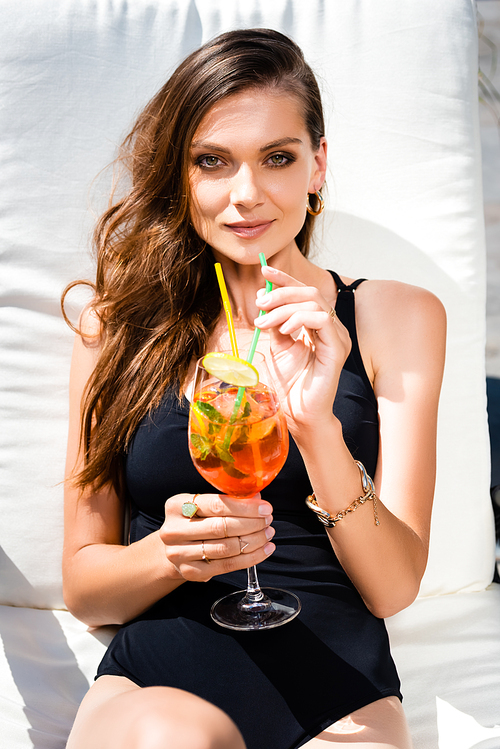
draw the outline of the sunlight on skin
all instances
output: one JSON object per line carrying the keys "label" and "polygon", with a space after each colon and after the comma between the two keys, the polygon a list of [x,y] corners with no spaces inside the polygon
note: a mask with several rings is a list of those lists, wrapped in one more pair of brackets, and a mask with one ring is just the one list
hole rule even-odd
{"label": "sunlight on skin", "polygon": [[396,697],[387,697],[366,706],[340,719],[304,745],[304,749],[327,749],[335,747],[339,749],[345,747],[351,749],[411,749],[412,743],[402,705]]}
{"label": "sunlight on skin", "polygon": [[355,723],[350,715],[345,717],[341,719],[334,724],[333,723],[332,729],[334,729],[336,733],[345,734],[354,734],[362,732],[366,726]]}

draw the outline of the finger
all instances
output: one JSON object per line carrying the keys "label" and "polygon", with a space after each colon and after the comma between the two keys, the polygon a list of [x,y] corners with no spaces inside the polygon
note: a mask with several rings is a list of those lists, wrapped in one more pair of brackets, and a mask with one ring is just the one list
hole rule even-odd
{"label": "finger", "polygon": [[225,539],[197,541],[180,546],[167,546],[166,552],[170,561],[177,567],[184,563],[210,560],[210,563],[246,554],[251,554],[264,547],[275,535],[275,529],[270,526],[258,532]]}
{"label": "finger", "polygon": [[222,518],[206,518],[195,526],[190,532],[189,536],[194,539],[220,540],[221,539],[226,540],[225,532],[227,528],[228,538],[232,539],[243,535],[247,536],[255,533],[262,532],[269,527],[272,520],[272,515],[265,518],[226,518],[225,525]]}
{"label": "finger", "polygon": [[[204,517],[188,520],[179,513],[168,513],[160,531],[160,538],[166,546],[176,546],[216,539],[220,541],[233,540],[238,536],[249,535],[263,531],[271,525],[272,515],[258,518],[225,517]],[[236,553],[236,546],[233,546],[233,553]]]}
{"label": "finger", "polygon": [[332,322],[331,316],[314,302],[308,301],[301,303],[290,303],[279,306],[269,312],[264,316],[259,317],[254,321],[263,329],[278,328],[282,325],[295,314],[306,312],[319,313],[324,316],[326,322],[328,316]]}
{"label": "finger", "polygon": [[186,580],[204,582],[209,580],[214,576],[248,568],[261,563],[274,552],[276,547],[274,543],[270,541],[262,547],[251,553],[234,556],[221,559],[210,559],[206,553],[209,561],[201,559],[191,562],[181,562],[179,566],[175,565],[182,577]]}
{"label": "finger", "polygon": [[323,339],[329,341],[334,341],[336,334],[333,328],[333,321],[327,312],[306,310],[302,309],[292,314],[283,324],[279,326],[279,330],[282,335],[292,335],[298,332],[303,328],[313,331]]}
{"label": "finger", "polygon": [[208,495],[214,498],[209,508],[214,516],[234,516],[242,518],[272,518],[273,508],[270,503],[262,499],[260,493],[251,498],[241,499],[222,494],[216,495]]}
{"label": "finger", "polygon": [[333,341],[335,338],[334,321],[327,311],[319,310],[313,310],[302,307],[297,308],[292,305],[284,307],[281,307],[268,315],[257,320],[254,322],[262,329],[266,329],[277,328],[280,334],[284,336],[289,336],[299,332],[303,328],[316,331],[322,331],[324,340]]}
{"label": "finger", "polygon": [[[266,516],[266,518],[260,519],[253,519],[229,517],[206,519],[206,522],[202,524],[195,529],[197,533],[202,534],[203,529],[207,529],[206,539],[232,539],[244,536],[248,537],[252,534],[266,534],[268,541],[274,534],[274,529],[269,531],[272,516]],[[233,553],[237,553],[237,548],[235,545]]]}
{"label": "finger", "polygon": [[245,499],[238,499],[222,494],[180,494],[169,498],[165,504],[165,514],[178,514],[184,517],[181,506],[185,504],[195,504],[197,509],[190,521],[198,521],[203,518],[208,517],[236,516],[243,517],[271,517],[273,509],[270,503],[262,499],[259,493],[253,497]]}
{"label": "finger", "polygon": [[269,265],[266,265],[261,268],[262,275],[274,285],[281,286],[306,286],[304,284],[288,274],[280,270]]}
{"label": "finger", "polygon": [[268,312],[277,307],[287,304],[292,304],[307,303],[318,309],[326,311],[330,310],[330,305],[324,298],[316,287],[307,286],[301,285],[302,286],[283,287],[279,287],[256,297],[256,306],[262,310]]}
{"label": "finger", "polygon": [[226,558],[238,556],[241,554],[250,554],[262,547],[275,536],[275,530],[271,525],[264,529],[254,533],[229,538],[222,540],[207,540],[203,542],[205,553],[211,560],[218,560]]}

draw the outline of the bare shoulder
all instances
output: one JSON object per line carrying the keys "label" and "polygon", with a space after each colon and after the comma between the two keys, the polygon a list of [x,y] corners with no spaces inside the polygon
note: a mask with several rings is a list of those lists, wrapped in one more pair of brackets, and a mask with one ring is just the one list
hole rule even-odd
{"label": "bare shoulder", "polygon": [[446,334],[446,314],[444,306],[436,295],[424,288],[392,280],[373,280],[362,283],[356,292],[356,317],[360,347],[369,367],[374,375],[388,364],[420,357],[422,362],[432,360],[436,362],[444,361],[444,353]]}
{"label": "bare shoulder", "polygon": [[[370,312],[375,315],[382,314],[393,315],[396,310],[419,309],[423,312],[427,311],[432,315],[439,315],[444,321],[446,318],[445,309],[438,297],[425,288],[394,280],[365,280],[356,291],[356,316],[363,312],[365,306],[370,308]],[[343,282],[348,286],[355,282],[354,278],[341,276]]]}
{"label": "bare shoulder", "polygon": [[405,316],[411,316],[418,312],[444,321],[446,317],[444,306],[437,296],[428,290],[421,287],[393,280],[375,280],[367,281],[360,285],[356,293],[356,313],[363,313],[366,307],[370,308],[372,316],[391,317],[396,313],[400,313]]}

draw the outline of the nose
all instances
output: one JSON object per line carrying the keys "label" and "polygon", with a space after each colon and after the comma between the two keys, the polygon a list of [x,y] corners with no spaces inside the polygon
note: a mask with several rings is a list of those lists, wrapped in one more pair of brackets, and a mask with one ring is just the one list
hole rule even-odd
{"label": "nose", "polygon": [[248,164],[242,164],[234,176],[232,180],[230,197],[232,205],[239,205],[249,209],[259,205],[264,201],[262,187],[257,176]]}

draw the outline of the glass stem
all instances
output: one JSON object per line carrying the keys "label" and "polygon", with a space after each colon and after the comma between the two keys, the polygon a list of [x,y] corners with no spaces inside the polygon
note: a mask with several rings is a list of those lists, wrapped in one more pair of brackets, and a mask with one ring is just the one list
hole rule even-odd
{"label": "glass stem", "polygon": [[260,587],[258,579],[256,566],[255,565],[247,569],[247,573],[248,579],[246,597],[250,602],[258,602],[263,600],[264,596]]}

